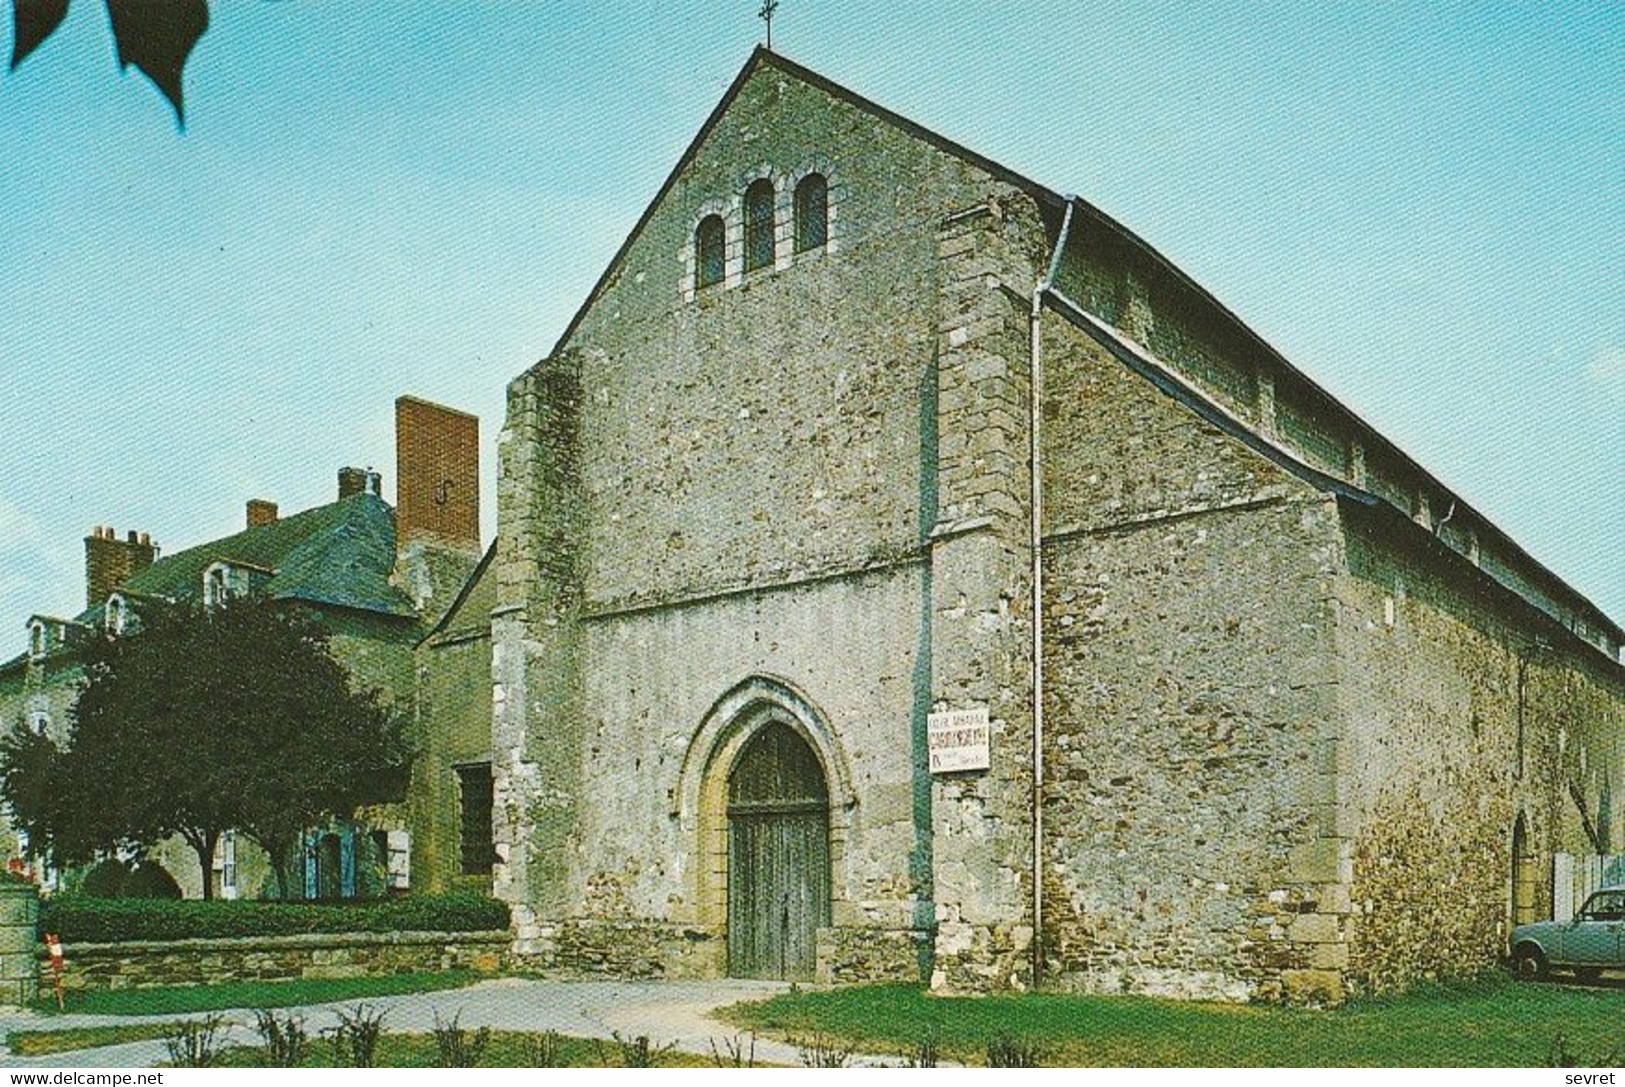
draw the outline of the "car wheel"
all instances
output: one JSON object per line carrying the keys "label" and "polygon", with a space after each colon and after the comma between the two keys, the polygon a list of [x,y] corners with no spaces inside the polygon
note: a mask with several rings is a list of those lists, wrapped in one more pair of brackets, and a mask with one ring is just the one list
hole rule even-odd
{"label": "car wheel", "polygon": [[1514,972],[1520,979],[1529,980],[1544,977],[1547,971],[1547,961],[1540,949],[1533,945],[1523,945],[1514,952],[1513,963]]}

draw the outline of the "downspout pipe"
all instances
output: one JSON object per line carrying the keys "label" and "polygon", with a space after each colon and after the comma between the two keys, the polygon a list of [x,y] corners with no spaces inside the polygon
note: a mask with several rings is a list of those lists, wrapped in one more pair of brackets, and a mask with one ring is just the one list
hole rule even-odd
{"label": "downspout pipe", "polygon": [[1062,224],[1044,276],[1034,287],[1030,318],[1029,427],[1029,525],[1030,581],[1032,588],[1031,628],[1032,736],[1032,858],[1032,988],[1037,989],[1042,978],[1044,965],[1043,910],[1044,680],[1043,646],[1044,592],[1042,557],[1043,506],[1041,429],[1043,394],[1041,321],[1044,297],[1051,292],[1070,233],[1077,197],[1068,194]]}

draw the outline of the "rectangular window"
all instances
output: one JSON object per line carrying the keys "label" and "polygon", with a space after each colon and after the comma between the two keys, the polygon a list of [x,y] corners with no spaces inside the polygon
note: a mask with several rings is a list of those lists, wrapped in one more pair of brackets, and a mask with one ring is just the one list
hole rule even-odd
{"label": "rectangular window", "polygon": [[236,899],[239,895],[235,831],[227,831],[222,834],[219,845],[221,877],[220,886],[220,896],[224,899]]}
{"label": "rectangular window", "polygon": [[385,833],[386,868],[388,887],[393,890],[407,890],[410,886],[410,862],[411,842],[410,833],[405,830],[390,830]]}
{"label": "rectangular window", "polygon": [[494,853],[492,838],[493,782],[490,763],[456,767],[460,780],[461,870],[464,875],[491,875]]}

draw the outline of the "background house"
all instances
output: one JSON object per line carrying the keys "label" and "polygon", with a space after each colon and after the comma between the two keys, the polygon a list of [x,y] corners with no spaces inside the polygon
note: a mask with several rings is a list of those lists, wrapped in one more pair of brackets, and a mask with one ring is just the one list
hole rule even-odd
{"label": "background house", "polygon": [[[243,531],[160,557],[149,536],[98,527],[86,539],[86,609],[72,619],[30,618],[28,651],[0,666],[0,722],[65,736],[81,677],[74,646],[99,627],[126,634],[138,632],[142,608],[154,602],[210,602],[247,593],[296,603],[328,632],[330,650],[344,664],[359,689],[374,689],[412,718],[411,740],[420,754],[409,796],[427,789],[438,747],[424,742],[415,710],[417,645],[458,593],[478,559],[478,424],[472,416],[410,397],[397,400],[398,507],[383,500],[381,473],[352,467],[339,470],[334,501],[287,516],[267,500],[248,500]],[[426,820],[458,822],[459,795],[452,793],[445,814],[406,802],[371,809],[356,823],[311,829],[296,867],[296,897],[336,897],[407,889],[412,883],[412,830],[406,815],[410,808]],[[266,895],[270,869],[257,845],[230,835],[215,856],[214,889],[225,897]],[[169,841],[151,851],[190,896],[200,894],[204,877],[190,848]],[[27,855],[27,842],[15,842],[16,856]]]}

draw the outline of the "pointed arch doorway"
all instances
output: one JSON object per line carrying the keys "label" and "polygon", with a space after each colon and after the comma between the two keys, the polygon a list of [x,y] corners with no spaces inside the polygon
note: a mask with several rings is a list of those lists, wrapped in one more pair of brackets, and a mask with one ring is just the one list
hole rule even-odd
{"label": "pointed arch doorway", "polygon": [[729,772],[727,802],[727,926],[728,974],[738,977],[810,980],[815,973],[817,929],[830,924],[831,898],[830,803],[827,779],[817,754],[796,730],[780,720],[769,720],[744,742]]}
{"label": "pointed arch doorway", "polygon": [[1512,856],[1512,915],[1511,922],[1513,926],[1531,923],[1540,919],[1538,904],[1538,880],[1536,859],[1531,848],[1525,816],[1520,812],[1515,822],[1512,834],[1511,850]]}

